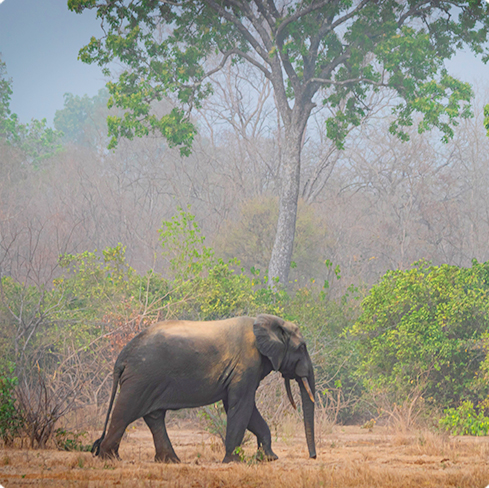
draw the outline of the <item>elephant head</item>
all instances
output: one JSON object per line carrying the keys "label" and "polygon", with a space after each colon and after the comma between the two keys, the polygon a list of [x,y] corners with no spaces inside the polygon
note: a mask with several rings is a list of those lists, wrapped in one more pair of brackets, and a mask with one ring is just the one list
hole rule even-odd
{"label": "elephant head", "polygon": [[304,415],[305,432],[310,458],[316,458],[314,435],[314,403],[315,383],[312,362],[308,353],[305,342],[297,326],[278,317],[270,315],[262,314],[256,318],[253,328],[256,339],[256,344],[260,353],[269,359],[274,370],[280,371],[284,378],[287,394],[292,406],[296,408],[290,389],[290,380],[294,379],[298,382],[300,389]]}

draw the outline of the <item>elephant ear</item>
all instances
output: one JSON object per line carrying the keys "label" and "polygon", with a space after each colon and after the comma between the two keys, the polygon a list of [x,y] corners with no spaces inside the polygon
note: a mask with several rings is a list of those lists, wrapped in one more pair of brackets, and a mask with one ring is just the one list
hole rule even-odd
{"label": "elephant ear", "polygon": [[256,319],[253,326],[253,330],[256,338],[257,347],[260,353],[268,358],[271,362],[274,370],[278,371],[286,353],[287,345],[286,331],[284,327],[284,320],[273,315],[261,314]]}

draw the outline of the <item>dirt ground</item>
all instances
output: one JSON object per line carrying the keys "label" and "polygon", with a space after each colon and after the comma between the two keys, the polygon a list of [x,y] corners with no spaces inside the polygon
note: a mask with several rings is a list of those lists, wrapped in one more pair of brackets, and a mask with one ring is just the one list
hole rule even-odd
{"label": "dirt ground", "polygon": [[[253,458],[255,443],[253,438],[244,445],[244,463],[220,464],[224,453],[221,441],[203,430],[183,423],[169,428],[169,435],[182,462],[177,465],[158,464],[153,461],[154,453],[151,434],[145,426],[140,424],[129,428],[120,448],[122,461],[103,461],[84,452],[63,452],[55,450],[3,449],[0,455],[0,484],[6,488],[22,486],[59,487],[240,487],[390,487],[461,487],[482,488],[489,485],[489,438],[458,437],[452,438],[427,432],[399,434],[377,426],[371,431],[356,426],[336,427],[317,439],[318,457],[315,461],[308,458],[305,440],[299,425],[284,427],[280,435],[274,434],[273,448],[280,460],[270,463],[256,462]],[[96,433],[91,433],[87,442],[96,437]]]}

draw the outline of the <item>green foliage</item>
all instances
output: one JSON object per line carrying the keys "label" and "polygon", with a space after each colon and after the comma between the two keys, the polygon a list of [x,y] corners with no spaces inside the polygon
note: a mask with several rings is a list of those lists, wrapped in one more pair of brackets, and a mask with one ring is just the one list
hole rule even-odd
{"label": "green foliage", "polygon": [[[361,291],[350,286],[338,300],[331,299],[329,286],[311,282],[290,290],[270,288],[267,274],[255,268],[246,271],[237,259],[221,260],[208,246],[191,211],[179,209],[173,218],[163,223],[159,233],[163,254],[167,259],[170,272],[167,279],[155,272],[140,275],[128,265],[122,244],[104,250],[60,256],[62,274],[49,289],[25,285],[7,277],[1,279],[0,319],[2,360],[5,366],[11,361],[21,365],[25,374],[33,367],[51,381],[65,373],[72,379],[79,364],[97,365],[82,380],[100,386],[119,350],[142,328],[163,317],[210,320],[240,315],[275,314],[300,325],[315,365],[318,397],[322,405],[336,405],[334,414],[337,421],[351,421],[355,414],[355,406],[362,394],[381,392],[392,405],[403,405],[422,394],[419,404],[453,409],[446,411],[442,425],[456,429],[470,418],[484,423],[480,413],[473,414],[465,400],[475,404],[487,397],[489,373],[489,263],[473,262],[472,267],[434,266],[421,262],[406,271],[389,271],[360,303]],[[0,433],[7,442],[19,432],[21,419],[13,416],[17,372],[1,379],[2,411]],[[203,414],[211,427],[220,425],[219,412],[205,410]],[[327,259],[326,264],[333,280],[341,282],[341,270]],[[78,437],[65,435],[66,448],[77,445]]]}
{"label": "green foliage", "polygon": [[157,316],[159,306],[167,293],[167,285],[155,272],[140,276],[126,263],[125,248],[119,243],[116,247],[108,247],[99,253],[86,251],[75,255],[67,254],[60,256],[59,262],[64,274],[53,282],[53,288],[47,299],[50,304],[59,303],[57,311],[53,318],[53,332],[63,330],[63,336],[58,339],[53,338],[53,343],[57,345],[59,339],[65,340],[69,337],[73,345],[83,348],[102,335],[112,332],[116,329],[132,322],[136,319],[139,326],[144,324],[141,315],[146,315],[145,321]]}
{"label": "green foliage", "polygon": [[47,126],[46,119],[38,120],[34,119],[28,124],[23,124],[17,123],[17,119],[14,115],[15,127],[15,132],[12,133],[12,138],[14,145],[17,145],[24,153],[29,161],[35,168],[39,168],[43,161],[52,157],[62,149],[60,142],[62,136],[62,132],[53,129]]}
{"label": "green foliage", "polygon": [[158,231],[160,238],[160,242],[163,249],[163,256],[167,258],[170,264],[171,270],[177,280],[185,280],[190,278],[199,276],[203,270],[212,266],[214,258],[212,250],[204,245],[205,237],[203,237],[193,215],[189,211],[185,211],[179,207],[178,212],[171,220],[162,222],[162,226]]}
{"label": "green foliage", "polygon": [[484,119],[484,125],[487,131],[487,135],[489,138],[489,104],[484,107],[484,114],[485,118]]}
{"label": "green foliage", "polygon": [[439,425],[453,435],[465,435],[484,436],[488,434],[489,430],[489,418],[484,415],[483,409],[477,411],[471,401],[465,401],[457,408],[449,408],[444,411],[444,415],[439,421]]}
{"label": "green foliage", "polygon": [[233,258],[227,262],[215,257],[213,249],[205,246],[203,237],[193,215],[188,211],[179,210],[171,220],[163,222],[159,234],[164,256],[168,259],[174,279],[171,285],[167,306],[173,316],[185,317],[201,320],[210,320],[223,318],[235,315],[252,314],[258,311],[280,314],[286,295],[283,291],[273,291],[267,287],[268,277],[255,270],[252,276],[246,275],[238,260]]}
{"label": "green foliage", "polygon": [[86,251],[75,255],[65,254],[60,257],[59,263],[66,273],[60,278],[54,281],[55,286],[66,297],[67,310],[78,310],[83,311],[84,315],[99,314],[105,306],[117,307],[117,301],[120,301],[129,294],[135,278],[135,271],[126,263],[125,254],[125,248],[120,243],[116,246],[107,248],[99,255],[96,251],[92,252]]}
{"label": "green foliage", "polygon": [[21,413],[16,402],[14,394],[18,381],[17,377],[13,376],[14,369],[12,365],[8,374],[4,374],[0,376],[0,436],[5,444],[6,445],[11,445],[14,439],[21,434],[24,423]]}
{"label": "green foliage", "polygon": [[352,325],[359,314],[360,298],[360,292],[355,288],[350,287],[338,300],[333,300],[325,289],[311,284],[295,291],[284,307],[282,316],[287,319],[303,326],[301,330],[307,342],[307,346],[315,367],[317,394],[324,405],[334,403],[333,420],[340,422],[351,422],[356,414],[355,410],[363,391],[362,379],[356,375],[361,357],[356,342],[342,333]]}
{"label": "green foliage", "polygon": [[430,266],[422,261],[409,270],[389,271],[362,302],[362,314],[350,330],[350,334],[357,339],[361,357],[361,366],[358,372],[366,387],[372,391],[381,391],[389,395],[394,402],[401,403],[407,399],[413,391],[421,391],[429,404],[452,406],[469,397],[475,398],[481,395],[481,380],[478,376],[485,357],[483,341],[489,325],[489,263],[479,264],[475,259],[471,268],[462,268],[447,265]]}
{"label": "green foliage", "polygon": [[[332,300],[328,286],[311,282],[290,290],[270,288],[268,274],[257,269],[245,270],[237,259],[221,260],[208,246],[191,211],[179,209],[173,218],[163,223],[159,233],[163,254],[167,259],[170,272],[164,277],[156,272],[140,275],[128,265],[122,244],[104,250],[60,256],[61,275],[49,290],[26,285],[5,276],[2,280],[0,311],[3,361],[15,361],[22,350],[27,356],[23,364],[30,367],[39,364],[46,378],[58,377],[65,369],[71,378],[79,364],[97,365],[82,380],[100,386],[120,349],[142,328],[163,317],[184,319],[211,320],[240,315],[275,314],[300,325],[315,365],[318,400],[323,405],[335,405],[335,418],[339,421],[351,421],[356,414],[356,405],[362,394],[381,391],[392,404],[403,405],[422,391],[421,404],[452,409],[467,400],[474,404],[487,397],[489,373],[489,314],[489,263],[473,262],[471,269],[452,266],[432,266],[422,262],[405,271],[389,271],[360,303],[361,291],[350,286],[338,300]],[[325,262],[333,280],[341,282],[341,270],[330,261]],[[36,324],[37,329],[20,329],[15,317],[20,315],[29,323]],[[215,411],[209,410],[207,420],[212,427],[221,423]],[[14,383],[2,383],[2,388],[12,390]]]}

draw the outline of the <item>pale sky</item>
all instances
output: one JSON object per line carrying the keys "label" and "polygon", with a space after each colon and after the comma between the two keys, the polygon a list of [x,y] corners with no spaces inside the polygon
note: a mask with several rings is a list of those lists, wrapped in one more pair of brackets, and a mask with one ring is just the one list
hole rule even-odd
{"label": "pale sky", "polygon": [[63,93],[69,92],[79,95],[95,95],[106,83],[99,67],[85,64],[77,60],[78,52],[81,47],[89,42],[91,35],[99,36],[101,32],[100,24],[95,17],[95,12],[88,11],[78,15],[68,10],[67,0],[0,0],[0,52],[6,65],[8,76],[13,80],[13,95],[11,99],[11,110],[19,115],[21,122],[27,122],[34,118],[40,119],[45,118],[52,124],[55,111],[63,107]]}
{"label": "pale sky", "polygon": [[[77,60],[78,50],[87,43],[92,35],[99,37],[102,31],[93,11],[86,11],[80,15],[70,12],[67,7],[67,0],[0,0],[0,50],[3,60],[6,64],[9,77],[13,79],[13,94],[11,102],[12,111],[18,114],[21,122],[28,122],[32,118],[46,118],[51,125],[56,110],[63,108],[63,93],[68,92],[81,96],[85,94],[92,96],[106,84],[101,71],[97,66],[87,65]],[[451,74],[470,82],[489,80],[489,66],[484,64],[471,53],[462,53],[448,64]]]}

